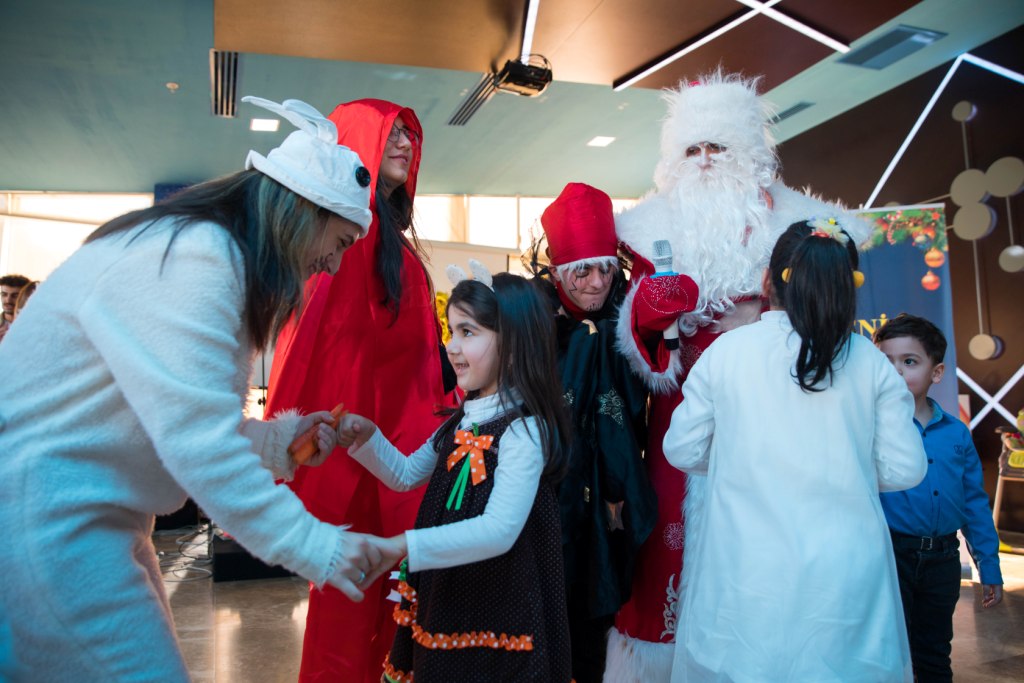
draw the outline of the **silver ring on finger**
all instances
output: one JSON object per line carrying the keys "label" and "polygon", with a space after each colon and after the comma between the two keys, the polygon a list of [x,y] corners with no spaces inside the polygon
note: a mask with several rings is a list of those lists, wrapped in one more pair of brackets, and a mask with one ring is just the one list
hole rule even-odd
{"label": "silver ring on finger", "polygon": [[366,575],[365,571],[361,571],[358,579],[356,583],[360,584],[365,580],[366,576]]}

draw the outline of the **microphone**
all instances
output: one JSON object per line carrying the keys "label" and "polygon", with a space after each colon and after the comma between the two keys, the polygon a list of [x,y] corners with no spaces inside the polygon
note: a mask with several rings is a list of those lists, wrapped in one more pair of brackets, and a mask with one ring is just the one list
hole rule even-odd
{"label": "microphone", "polygon": [[[654,278],[671,275],[678,275],[673,271],[671,243],[667,240],[656,240],[653,244],[653,256],[652,263],[655,269]],[[679,349],[679,330],[677,321],[673,321],[671,325],[665,329],[663,334],[666,348],[670,350]]]}

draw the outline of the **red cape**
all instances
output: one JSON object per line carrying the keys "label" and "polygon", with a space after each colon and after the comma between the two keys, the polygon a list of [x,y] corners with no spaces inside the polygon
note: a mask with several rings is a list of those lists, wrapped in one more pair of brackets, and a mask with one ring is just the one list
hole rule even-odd
{"label": "red cape", "polygon": [[[434,408],[445,402],[439,354],[439,328],[428,278],[414,256],[403,249],[402,294],[398,319],[381,304],[385,289],[374,263],[380,230],[374,204],[378,171],[388,135],[399,114],[407,127],[423,135],[421,126],[413,110],[380,100],[367,99],[339,105],[329,117],[338,126],[340,143],[356,151],[372,176],[370,209],[375,213],[367,236],[357,241],[344,255],[337,275],[315,275],[306,285],[306,302],[300,318],[288,324],[277,340],[269,387],[267,415],[296,406],[304,411],[329,410],[342,401],[348,411],[370,418],[397,448],[408,454],[421,446],[440,424]],[[379,679],[383,654],[390,645],[392,603],[385,603],[386,585],[383,579],[370,589],[358,608],[336,591],[312,592],[303,657],[303,676],[314,676],[330,669],[339,680]],[[300,467],[291,486],[315,516],[333,524],[351,524],[354,530],[389,536],[412,528],[423,490],[399,494],[388,489],[339,448],[319,468]],[[414,148],[405,190],[414,198],[422,150]]]}

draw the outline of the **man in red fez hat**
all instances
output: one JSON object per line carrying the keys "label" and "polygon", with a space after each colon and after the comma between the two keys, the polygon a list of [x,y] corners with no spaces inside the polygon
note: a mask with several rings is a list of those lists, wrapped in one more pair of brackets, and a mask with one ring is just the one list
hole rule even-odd
{"label": "man in red fez hat", "polygon": [[634,557],[655,524],[657,504],[641,458],[648,391],[615,347],[617,310],[627,286],[618,254],[612,203],[607,194],[586,184],[570,183],[541,216],[550,264],[546,269],[533,264],[537,283],[552,300],[559,345],[559,368],[574,422],[574,439],[568,472],[559,489],[574,679],[579,683],[601,682],[603,676],[607,633],[620,606],[630,597]]}

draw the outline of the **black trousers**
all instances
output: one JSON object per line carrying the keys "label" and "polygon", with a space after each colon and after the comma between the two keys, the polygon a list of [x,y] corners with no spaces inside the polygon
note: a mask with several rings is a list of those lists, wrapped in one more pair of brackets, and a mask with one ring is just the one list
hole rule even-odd
{"label": "black trousers", "polygon": [[907,536],[893,532],[892,536],[897,570],[915,677],[918,683],[948,682],[952,680],[950,656],[953,633],[953,615],[960,593],[961,566],[959,556],[959,542],[955,534],[933,538]]}
{"label": "black trousers", "polygon": [[585,591],[580,587],[574,591],[574,586],[569,586],[568,611],[572,658],[572,672],[574,683],[600,683],[603,679],[605,665],[608,633],[614,622],[614,615],[598,618],[590,618]]}

